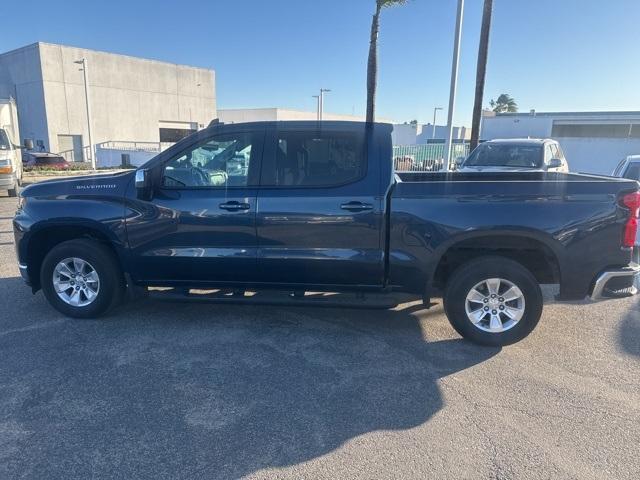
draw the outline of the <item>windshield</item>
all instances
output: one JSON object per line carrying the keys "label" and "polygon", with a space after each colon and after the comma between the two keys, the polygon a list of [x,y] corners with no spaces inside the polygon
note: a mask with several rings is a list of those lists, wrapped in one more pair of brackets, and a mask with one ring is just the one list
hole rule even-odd
{"label": "windshield", "polygon": [[10,143],[8,137],[6,133],[3,129],[0,129],[0,150],[6,150],[10,149]]}
{"label": "windshield", "polygon": [[491,144],[487,143],[479,146],[473,151],[464,163],[463,167],[474,166],[496,166],[520,168],[540,168],[542,164],[542,150],[541,146],[533,145],[521,145]]}

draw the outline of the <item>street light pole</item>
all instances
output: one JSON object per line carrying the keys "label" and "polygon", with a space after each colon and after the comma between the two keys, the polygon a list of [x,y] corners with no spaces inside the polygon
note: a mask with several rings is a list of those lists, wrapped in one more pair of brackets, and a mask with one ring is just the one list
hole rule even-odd
{"label": "street light pole", "polygon": [[324,94],[332,91],[328,89],[321,88],[320,90],[319,101],[319,120],[323,119],[324,99]]}
{"label": "street light pole", "polygon": [[458,71],[460,53],[459,48],[461,39],[464,4],[464,0],[458,0],[456,23],[453,54],[450,92],[447,125],[447,136],[445,148],[445,155],[443,165],[443,171],[448,172],[450,168],[450,162],[452,147],[453,127],[452,123],[455,106],[455,100],[457,87]]}
{"label": "street light pole", "polygon": [[433,119],[432,138],[433,139],[435,139],[436,133],[436,119],[437,111],[439,110],[443,110],[443,108],[441,107],[436,107],[434,108]]}
{"label": "street light pole", "polygon": [[318,95],[313,95],[312,97],[316,99],[317,107],[317,121],[320,121],[320,115],[321,117],[320,108],[320,96]]}
{"label": "street light pole", "polygon": [[96,164],[95,151],[93,142],[92,127],[91,104],[90,100],[88,84],[88,63],[85,57],[81,60],[73,62],[82,65],[84,84],[86,107],[88,130],[88,136],[90,151],[92,169],[95,170],[96,168]]}

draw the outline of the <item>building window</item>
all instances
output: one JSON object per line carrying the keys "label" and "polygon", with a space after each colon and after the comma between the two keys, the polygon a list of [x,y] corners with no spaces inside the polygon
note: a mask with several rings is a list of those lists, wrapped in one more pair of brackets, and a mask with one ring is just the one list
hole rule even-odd
{"label": "building window", "polygon": [[640,137],[640,128],[632,129],[632,124],[554,124],[552,128],[552,137],[577,137],[600,138],[628,138],[634,135]]}
{"label": "building window", "polygon": [[168,128],[159,128],[159,132],[160,142],[165,143],[175,143],[198,130],[192,129]]}

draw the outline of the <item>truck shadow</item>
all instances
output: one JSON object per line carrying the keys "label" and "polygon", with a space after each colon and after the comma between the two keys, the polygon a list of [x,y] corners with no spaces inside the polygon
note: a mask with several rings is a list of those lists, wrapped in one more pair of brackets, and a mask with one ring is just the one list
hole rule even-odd
{"label": "truck shadow", "polygon": [[478,347],[459,339],[430,335],[427,317],[443,315],[440,306],[428,311],[412,305],[391,310],[316,309],[293,307],[169,304],[146,299],[122,308],[104,320],[68,320],[45,308],[41,292],[33,298],[18,279],[2,279],[0,288],[22,308],[23,320],[0,326],[0,347],[6,354],[0,368],[0,415],[11,423],[13,431],[31,432],[4,440],[7,453],[3,478],[28,472],[32,477],[63,478],[113,477],[132,478],[238,478],[264,469],[291,466],[319,457],[364,434],[377,431],[410,429],[428,421],[444,404],[437,380],[483,362],[498,353],[499,349]]}

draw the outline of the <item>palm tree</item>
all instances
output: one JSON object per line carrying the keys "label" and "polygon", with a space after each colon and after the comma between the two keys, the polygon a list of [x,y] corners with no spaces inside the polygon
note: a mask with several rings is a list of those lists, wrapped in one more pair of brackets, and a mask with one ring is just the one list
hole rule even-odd
{"label": "palm tree", "polygon": [[376,9],[372,19],[370,38],[370,44],[367,67],[367,102],[366,121],[369,123],[374,121],[375,117],[375,102],[377,82],[377,43],[379,28],[379,21],[381,10],[384,8],[407,3],[408,0],[375,0],[376,4]]}
{"label": "palm tree", "polygon": [[470,150],[472,150],[478,145],[479,141],[482,106],[484,92],[489,42],[493,4],[493,0],[484,0],[483,12],[478,53],[476,79],[475,98],[472,119],[472,128],[470,142]]}
{"label": "palm tree", "polygon": [[514,99],[509,94],[503,93],[495,100],[490,100],[490,105],[494,112],[499,113],[506,113],[504,112],[512,113],[518,111],[518,106]]}

